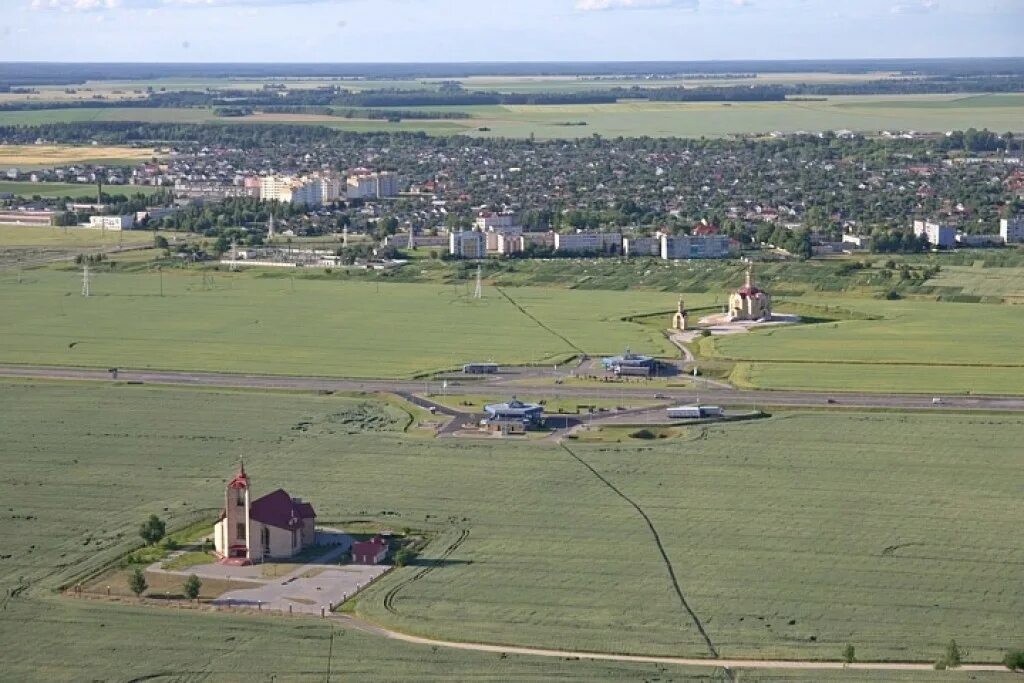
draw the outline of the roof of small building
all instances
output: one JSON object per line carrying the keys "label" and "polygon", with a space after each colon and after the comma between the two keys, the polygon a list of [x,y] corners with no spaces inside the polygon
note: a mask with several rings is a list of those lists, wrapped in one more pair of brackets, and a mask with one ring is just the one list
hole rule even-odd
{"label": "roof of small building", "polygon": [[352,554],[357,556],[364,555],[376,555],[382,550],[387,549],[388,543],[384,538],[378,535],[367,541],[357,541],[352,544]]}
{"label": "roof of small building", "polygon": [[505,403],[488,404],[484,406],[485,412],[494,415],[523,415],[544,410],[542,405],[537,404],[525,403],[515,398]]}
{"label": "roof of small building", "polygon": [[292,529],[300,527],[304,519],[311,519],[317,517],[311,504],[299,501],[293,498],[282,489],[278,489],[252,502],[250,508],[250,515],[251,519],[277,528]]}

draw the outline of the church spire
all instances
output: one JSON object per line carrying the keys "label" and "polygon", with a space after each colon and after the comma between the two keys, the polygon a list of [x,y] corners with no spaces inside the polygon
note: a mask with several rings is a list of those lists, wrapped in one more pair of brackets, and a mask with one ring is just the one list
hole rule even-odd
{"label": "church spire", "polygon": [[748,263],[746,271],[746,281],[745,286],[749,289],[753,287],[753,263]]}

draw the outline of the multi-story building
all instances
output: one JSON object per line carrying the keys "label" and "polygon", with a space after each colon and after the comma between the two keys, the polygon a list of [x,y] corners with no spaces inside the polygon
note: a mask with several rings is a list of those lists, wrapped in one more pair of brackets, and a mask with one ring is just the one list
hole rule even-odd
{"label": "multi-story building", "polygon": [[276,201],[298,205],[317,206],[323,204],[323,179],[317,176],[298,178],[287,176],[268,176],[261,178],[260,193],[261,199],[265,201]]}
{"label": "multi-story building", "polygon": [[517,214],[511,213],[498,213],[484,212],[479,214],[475,220],[475,228],[483,232],[490,232],[506,234],[522,234],[522,227],[519,223]]}
{"label": "multi-story building", "polygon": [[621,233],[609,233],[594,231],[579,231],[574,233],[562,234],[558,233],[554,234],[554,247],[556,251],[579,253],[615,253],[621,250],[622,238]]}
{"label": "multi-story building", "polygon": [[632,237],[623,239],[623,253],[628,257],[660,256],[661,245],[660,237],[655,236],[649,237]]}
{"label": "multi-story building", "polygon": [[399,195],[400,189],[399,180],[396,174],[389,172],[377,172],[373,173],[362,173],[351,175],[347,178],[346,189],[346,195],[348,199],[369,199],[380,198]]}
{"label": "multi-story building", "polygon": [[476,259],[486,257],[486,239],[485,234],[479,231],[474,230],[470,231],[465,231],[451,232],[449,236],[449,251],[450,255],[461,258]]}
{"label": "multi-story building", "polygon": [[919,237],[924,236],[932,246],[942,248],[950,248],[956,246],[956,228],[947,224],[943,224],[928,220],[915,220],[913,223],[914,234]]}
{"label": "multi-story building", "polygon": [[1006,244],[1024,242],[1024,217],[1002,218],[1000,224],[1000,234]]}
{"label": "multi-story building", "polygon": [[705,259],[728,258],[732,252],[729,238],[722,235],[711,235],[703,236],[681,235],[677,236],[662,234],[660,238],[660,257],[665,260],[682,259]]}
{"label": "multi-story building", "polygon": [[100,215],[90,217],[88,227],[99,229],[120,231],[121,230],[128,230],[133,227],[135,218],[131,213],[124,215]]}

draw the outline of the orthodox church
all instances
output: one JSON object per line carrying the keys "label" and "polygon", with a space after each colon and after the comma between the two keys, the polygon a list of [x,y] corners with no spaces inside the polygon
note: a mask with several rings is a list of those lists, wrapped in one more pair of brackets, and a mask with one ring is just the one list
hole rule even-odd
{"label": "orthodox church", "polygon": [[768,320],[772,318],[771,299],[768,293],[758,288],[754,282],[752,264],[748,264],[746,275],[746,281],[744,286],[729,296],[728,317],[729,321],[751,321]]}
{"label": "orthodox church", "polygon": [[312,506],[298,498],[294,498],[282,489],[278,489],[255,500],[251,500],[251,483],[242,465],[238,473],[227,485],[224,508],[214,527],[215,552],[224,562],[247,564],[271,558],[289,558],[315,543],[315,513]]}

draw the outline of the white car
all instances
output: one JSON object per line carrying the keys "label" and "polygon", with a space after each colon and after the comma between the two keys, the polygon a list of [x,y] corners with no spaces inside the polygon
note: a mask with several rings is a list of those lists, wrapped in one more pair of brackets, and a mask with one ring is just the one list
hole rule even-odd
{"label": "white car", "polygon": [[942,398],[938,397],[934,397],[932,400],[932,404],[935,405],[941,405],[943,402]]}

